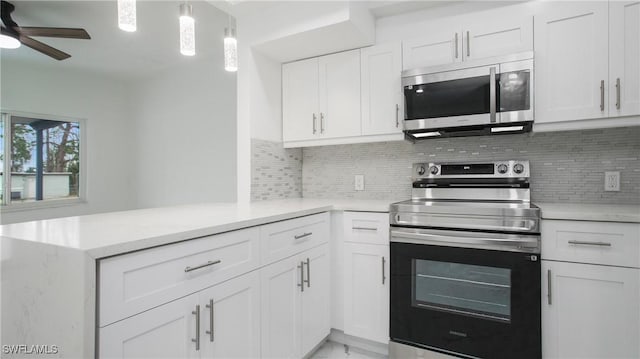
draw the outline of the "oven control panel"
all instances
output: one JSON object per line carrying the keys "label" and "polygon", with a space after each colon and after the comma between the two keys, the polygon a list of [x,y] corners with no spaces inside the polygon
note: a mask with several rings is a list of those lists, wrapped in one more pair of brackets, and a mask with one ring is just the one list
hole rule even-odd
{"label": "oven control panel", "polygon": [[413,166],[413,172],[412,177],[414,181],[416,180],[429,178],[433,179],[438,178],[528,178],[530,173],[529,168],[529,161],[525,160],[503,160],[505,161],[492,161],[465,163],[415,163]]}

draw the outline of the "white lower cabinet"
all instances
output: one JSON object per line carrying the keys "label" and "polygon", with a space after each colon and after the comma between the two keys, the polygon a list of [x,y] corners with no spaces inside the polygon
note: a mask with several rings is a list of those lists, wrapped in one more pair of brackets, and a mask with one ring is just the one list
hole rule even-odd
{"label": "white lower cabinet", "polygon": [[640,318],[640,269],[550,261],[542,260],[543,275],[542,292],[542,342],[544,358],[640,358],[640,332],[639,328]]}
{"label": "white lower cabinet", "polygon": [[259,356],[260,347],[259,324],[259,298],[260,280],[258,272],[254,271],[234,279],[160,306],[99,329],[99,358],[242,358]]}
{"label": "white lower cabinet", "polygon": [[329,275],[329,252],[328,243],[322,245],[264,267],[261,271],[261,292],[262,358],[300,358],[307,354],[330,333],[330,321],[329,300],[330,296]]}
{"label": "white lower cabinet", "polygon": [[344,242],[344,330],[345,334],[363,338],[387,344],[389,339],[389,245],[350,243]]}

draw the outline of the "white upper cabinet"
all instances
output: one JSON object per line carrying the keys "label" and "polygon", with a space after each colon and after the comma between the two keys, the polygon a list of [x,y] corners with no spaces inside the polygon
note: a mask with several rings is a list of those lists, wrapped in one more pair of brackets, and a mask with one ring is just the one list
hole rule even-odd
{"label": "white upper cabinet", "polygon": [[610,18],[609,27],[609,89],[609,116],[621,116],[640,115],[640,1],[610,1],[609,6],[609,14]]}
{"label": "white upper cabinet", "polygon": [[603,117],[607,116],[607,94],[610,88],[608,78],[608,3],[600,1],[594,2],[568,2],[546,3],[543,11],[535,17],[536,102],[535,107],[537,123],[565,121]]}
{"label": "white upper cabinet", "polygon": [[498,22],[491,18],[470,16],[452,18],[449,26],[439,27],[437,31],[426,31],[418,37],[409,39],[403,41],[403,69],[406,70],[424,67],[454,63],[463,61],[504,55],[533,50],[533,23],[532,16],[519,16],[501,17]]}
{"label": "white upper cabinet", "polygon": [[360,50],[354,50],[325,56],[319,58],[319,95],[320,111],[319,125],[320,135],[324,138],[334,138],[354,136],[360,135],[361,130],[360,125]]}
{"label": "white upper cabinet", "polygon": [[319,96],[319,77],[318,58],[310,59],[291,63],[283,65],[282,72],[283,124],[283,141],[304,140],[313,139],[319,135],[318,125],[319,105],[318,94]]}
{"label": "white upper cabinet", "polygon": [[361,49],[361,77],[362,135],[369,135],[402,133],[403,108],[404,101],[401,84],[402,58],[402,45],[398,42],[373,46]]}

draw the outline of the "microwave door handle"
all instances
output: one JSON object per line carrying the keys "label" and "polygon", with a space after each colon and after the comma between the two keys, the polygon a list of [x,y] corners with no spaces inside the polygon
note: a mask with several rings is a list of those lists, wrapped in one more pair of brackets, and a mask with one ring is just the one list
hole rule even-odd
{"label": "microwave door handle", "polygon": [[496,123],[496,99],[497,95],[496,90],[496,68],[491,66],[490,71],[490,105],[489,103],[490,111],[490,122],[492,123]]}

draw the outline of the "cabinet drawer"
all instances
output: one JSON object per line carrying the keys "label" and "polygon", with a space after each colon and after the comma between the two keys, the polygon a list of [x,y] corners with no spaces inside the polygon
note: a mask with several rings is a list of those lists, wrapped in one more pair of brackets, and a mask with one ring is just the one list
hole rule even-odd
{"label": "cabinet drawer", "polygon": [[640,224],[630,223],[597,222],[552,220],[543,220],[541,224],[542,252],[542,259],[575,262],[632,267],[640,268]]}
{"label": "cabinet drawer", "polygon": [[105,259],[99,261],[99,323],[101,327],[197,291],[259,267],[259,228],[250,228],[231,232],[200,238]]}
{"label": "cabinet drawer", "polygon": [[348,242],[389,245],[389,213],[357,212],[344,212],[344,241]]}
{"label": "cabinet drawer", "polygon": [[272,263],[323,243],[328,242],[330,233],[330,224],[329,213],[324,213],[312,215],[274,223],[266,225],[260,227],[260,234],[261,256],[263,265]]}

